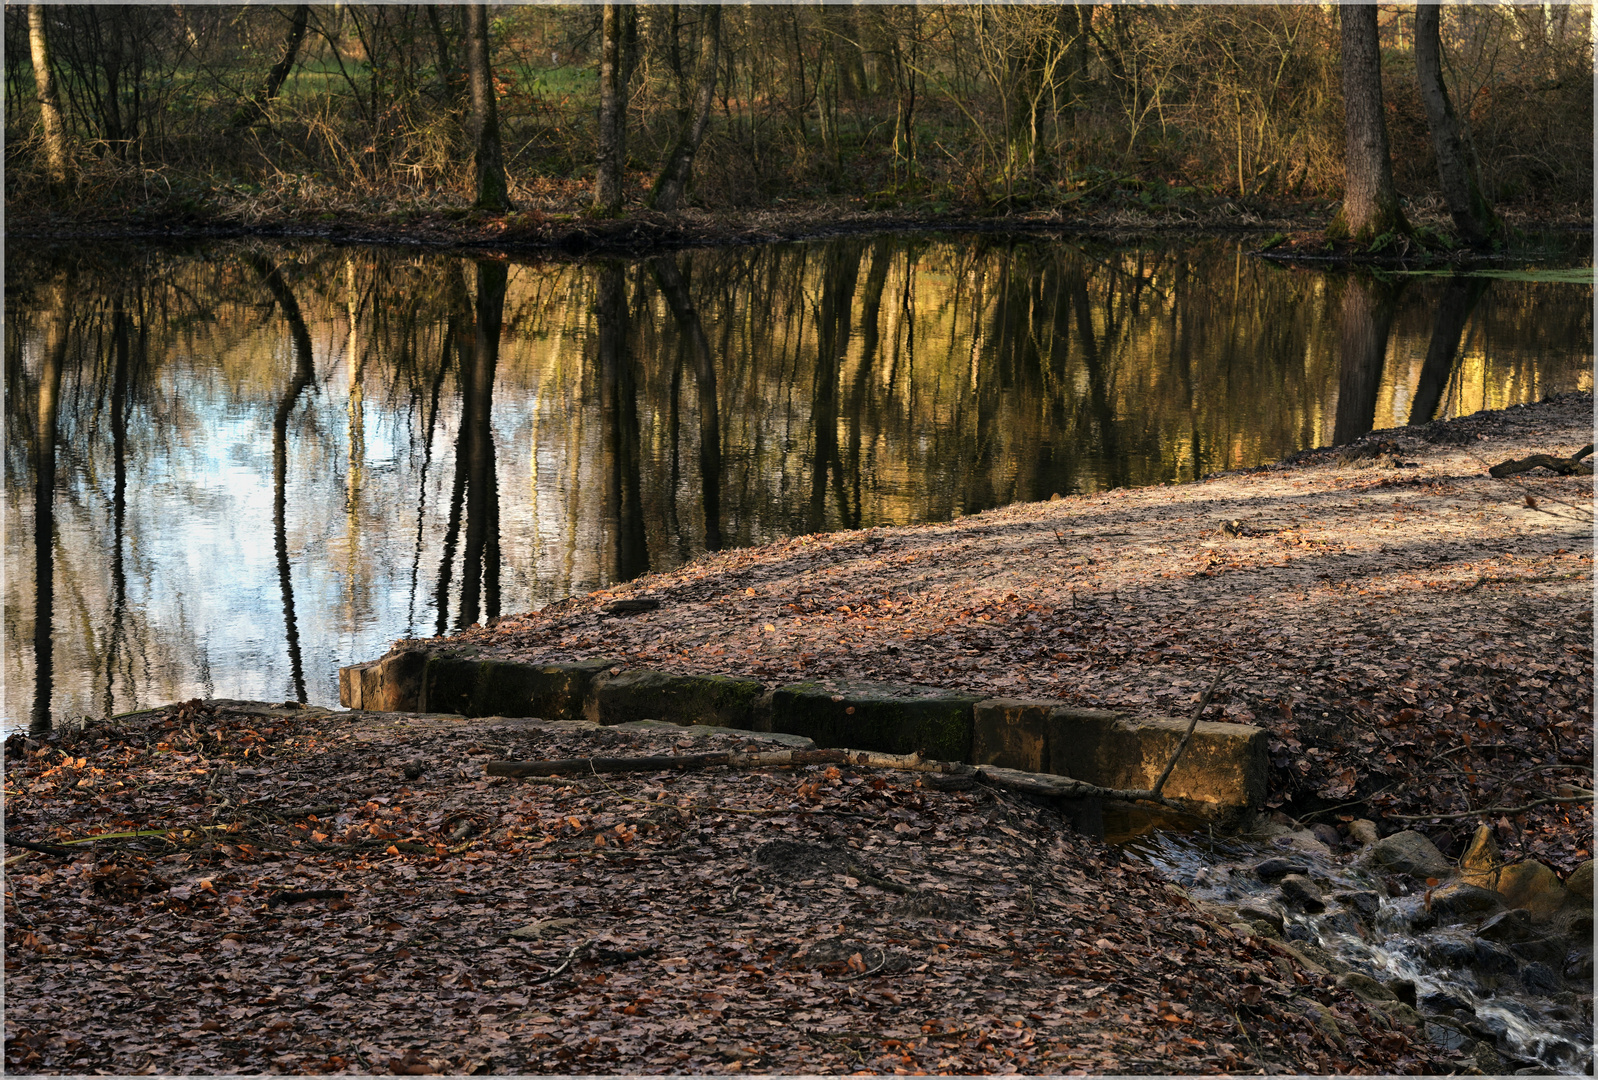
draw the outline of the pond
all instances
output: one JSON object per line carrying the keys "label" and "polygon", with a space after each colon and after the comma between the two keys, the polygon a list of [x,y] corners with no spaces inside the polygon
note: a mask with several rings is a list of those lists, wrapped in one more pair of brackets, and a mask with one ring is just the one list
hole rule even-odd
{"label": "pond", "polygon": [[6,268],[5,726],[24,726],[32,715],[105,715],[200,696],[337,703],[337,667],[381,655],[396,637],[437,634],[682,563],[705,551],[814,531],[944,520],[1011,502],[1185,480],[1355,438],[1368,430],[1464,414],[1592,386],[1592,291],[1589,283],[1481,278],[1353,278],[1269,265],[1232,242],[1118,247],[1039,237],[900,235],[699,251],[637,262],[476,259],[417,251],[244,243],[194,247],[10,244]]}

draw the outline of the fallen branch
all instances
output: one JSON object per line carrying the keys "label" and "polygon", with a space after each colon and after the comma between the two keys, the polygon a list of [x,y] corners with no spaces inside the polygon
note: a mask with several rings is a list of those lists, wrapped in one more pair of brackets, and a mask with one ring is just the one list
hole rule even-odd
{"label": "fallen branch", "polygon": [[1546,468],[1560,475],[1593,475],[1593,466],[1581,460],[1594,452],[1593,444],[1589,445],[1568,459],[1548,454],[1535,454],[1523,459],[1510,459],[1488,468],[1489,475],[1495,478],[1501,478],[1526,472],[1539,467]]}
{"label": "fallen branch", "polygon": [[755,753],[721,752],[681,755],[620,758],[595,757],[541,761],[493,761],[486,764],[487,776],[544,777],[561,774],[680,771],[725,766],[748,768],[824,764],[837,764],[956,774],[970,768],[959,764],[925,759],[919,754],[899,755],[850,750],[794,750]]}
{"label": "fallen branch", "polygon": [[7,837],[4,844],[8,847],[17,847],[30,851],[42,853],[60,857],[69,857],[81,853],[81,850],[62,846],[28,841]]}
{"label": "fallen branch", "polygon": [[1474,810],[1441,814],[1403,815],[1388,815],[1398,820],[1411,821],[1451,820],[1496,814],[1516,814],[1545,805],[1554,804],[1572,804],[1592,801],[1593,797],[1592,792],[1583,795],[1563,796],[1553,796],[1537,799],[1521,806],[1493,806]]}
{"label": "fallen branch", "polygon": [[1224,668],[1216,673],[1210,685],[1202,696],[1197,706],[1191,714],[1189,724],[1182,739],[1150,791],[1155,796],[1159,796],[1169,776],[1188,745],[1198,722],[1211,700],[1222,679]]}

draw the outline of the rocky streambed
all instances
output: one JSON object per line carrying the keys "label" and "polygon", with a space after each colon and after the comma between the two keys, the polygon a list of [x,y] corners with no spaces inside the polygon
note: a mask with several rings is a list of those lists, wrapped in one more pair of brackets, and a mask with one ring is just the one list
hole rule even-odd
{"label": "rocky streambed", "polygon": [[[1585,862],[1564,880],[1535,860],[1504,864],[1490,825],[1482,825],[1457,866],[1420,832],[1402,831],[1383,837],[1368,819],[1302,829],[1279,814],[1257,817],[1231,838],[1157,830],[1128,841],[1127,846],[1179,883],[1197,905],[1240,931],[1272,941],[1282,954],[1312,972],[1333,975],[1338,985],[1404,1024],[1415,1025],[1437,1046],[1469,1052],[1483,1074],[1558,1075],[1593,1074],[1593,928],[1592,861]],[[1335,1020],[1313,1017],[1335,1037]]]}

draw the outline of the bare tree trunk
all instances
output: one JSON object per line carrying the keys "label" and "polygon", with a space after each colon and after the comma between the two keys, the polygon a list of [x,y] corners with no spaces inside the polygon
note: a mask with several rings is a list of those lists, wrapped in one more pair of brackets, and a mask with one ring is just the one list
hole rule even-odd
{"label": "bare tree trunk", "polygon": [[493,83],[488,35],[487,7],[482,3],[467,6],[467,61],[473,109],[473,132],[476,185],[475,209],[502,214],[514,208],[510,199],[497,118],[496,95]]}
{"label": "bare tree trunk", "polygon": [[1482,190],[1471,153],[1446,89],[1441,68],[1440,8],[1436,0],[1417,3],[1415,22],[1415,63],[1420,95],[1426,110],[1433,141],[1442,191],[1459,234],[1472,246],[1481,247],[1499,228],[1497,217]]}
{"label": "bare tree trunk", "polygon": [[42,124],[48,176],[52,184],[64,183],[67,173],[67,152],[64,120],[54,82],[43,5],[33,4],[28,7],[29,36],[33,71]]}
{"label": "bare tree trunk", "polygon": [[1374,4],[1344,4],[1341,9],[1341,63],[1346,131],[1345,188],[1343,205],[1328,230],[1329,235],[1363,245],[1386,233],[1409,233],[1409,226],[1401,211],[1394,186],[1383,108],[1377,10]]}
{"label": "bare tree trunk", "polygon": [[686,190],[691,174],[693,161],[703,137],[707,125],[720,64],[721,8],[717,5],[705,5],[700,8],[700,43],[698,53],[697,86],[691,113],[684,115],[682,129],[670,152],[651,193],[650,204],[652,208],[668,213],[674,212]]}
{"label": "bare tree trunk", "polygon": [[621,4],[606,3],[603,10],[600,67],[600,104],[598,138],[598,154],[593,207],[601,215],[612,216],[620,213],[622,202],[622,176],[625,163],[625,134],[627,81],[624,77],[624,15]]}
{"label": "bare tree trunk", "polygon": [[438,78],[452,107],[462,94],[463,81],[454,59],[449,40],[449,35],[444,26],[438,4],[428,4],[426,10],[429,26],[434,39],[437,58]]}
{"label": "bare tree trunk", "polygon": [[310,11],[309,5],[301,4],[294,9],[280,59],[270,70],[259,93],[242,107],[232,120],[231,127],[237,130],[252,124],[263,116],[267,105],[274,99],[292,69],[306,32]]}

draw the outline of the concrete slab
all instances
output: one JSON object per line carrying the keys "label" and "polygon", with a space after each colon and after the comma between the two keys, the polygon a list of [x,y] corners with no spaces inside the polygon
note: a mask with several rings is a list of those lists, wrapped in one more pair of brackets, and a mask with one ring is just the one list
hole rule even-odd
{"label": "concrete slab", "polygon": [[979,699],[934,688],[845,680],[794,683],[773,691],[770,708],[771,730],[809,737],[820,747],[842,747],[896,753],[923,752],[927,757],[942,760],[969,762],[972,745],[972,709]]}
{"label": "concrete slab", "polygon": [[700,724],[754,730],[764,688],[757,680],[716,675],[682,675],[644,669],[633,669],[595,679],[585,705],[585,718],[607,725],[647,719],[662,720],[681,725]]}
{"label": "concrete slab", "polygon": [[423,684],[423,709],[455,711],[470,716],[540,717],[551,720],[584,720],[584,705],[595,677],[619,665],[618,661],[601,659],[541,664],[486,660],[468,656],[435,655],[427,662]]}

